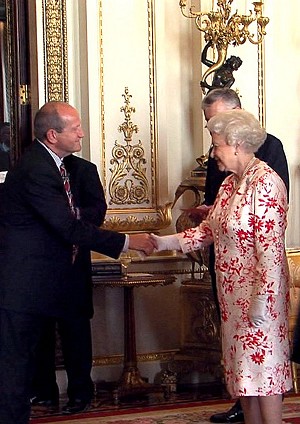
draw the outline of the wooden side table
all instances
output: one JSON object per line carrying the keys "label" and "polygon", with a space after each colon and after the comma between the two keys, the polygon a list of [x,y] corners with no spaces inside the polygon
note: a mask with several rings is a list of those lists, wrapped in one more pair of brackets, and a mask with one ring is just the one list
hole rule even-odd
{"label": "wooden side table", "polygon": [[118,405],[120,397],[143,394],[154,392],[163,391],[163,387],[145,382],[141,376],[137,364],[135,329],[134,294],[134,288],[152,286],[163,286],[171,284],[175,281],[175,276],[171,275],[157,275],[137,273],[128,273],[127,278],[123,277],[109,278],[104,280],[96,276],[93,276],[93,284],[95,288],[104,286],[113,287],[123,287],[124,291],[124,362],[122,374],[113,393],[114,403]]}

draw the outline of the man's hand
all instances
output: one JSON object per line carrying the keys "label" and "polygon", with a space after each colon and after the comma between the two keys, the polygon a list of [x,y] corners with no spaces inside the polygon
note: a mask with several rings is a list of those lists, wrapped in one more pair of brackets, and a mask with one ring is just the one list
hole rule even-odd
{"label": "man's hand", "polygon": [[203,204],[197,207],[185,209],[181,209],[188,214],[188,215],[195,223],[200,224],[200,222],[206,218],[211,208],[211,206],[208,206]]}
{"label": "man's hand", "polygon": [[141,234],[133,234],[129,235],[129,243],[128,248],[134,250],[140,251],[146,254],[147,255],[151,254],[153,251],[157,246],[156,242],[155,241],[149,234],[143,233]]}

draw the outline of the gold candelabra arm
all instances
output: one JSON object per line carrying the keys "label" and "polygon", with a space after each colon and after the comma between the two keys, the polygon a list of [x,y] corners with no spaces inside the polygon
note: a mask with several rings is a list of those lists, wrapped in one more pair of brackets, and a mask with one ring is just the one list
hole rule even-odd
{"label": "gold candelabra arm", "polygon": [[183,15],[184,16],[188,18],[194,18],[199,17],[203,14],[200,12],[194,12],[194,6],[191,6],[188,11],[186,11],[187,1],[188,0],[180,0],[179,3],[180,8]]}
{"label": "gold candelabra arm", "polygon": [[[222,40],[222,44],[231,45],[243,44],[248,39],[251,43],[256,44],[262,42],[263,38],[266,34],[265,28],[269,22],[269,18],[262,16],[262,10],[263,2],[253,2],[254,8],[254,13],[252,10],[249,15],[239,15],[237,11],[231,16],[231,5],[234,0],[218,0],[217,5],[217,10],[213,10],[209,12],[196,11],[194,5],[191,5],[187,10],[187,0],[180,0],[179,4],[183,16],[190,18],[194,18],[197,28],[205,34],[205,41],[212,41],[216,47],[220,42],[220,37]],[[249,31],[249,26],[256,21],[257,25],[257,39],[255,39],[255,35]]]}
{"label": "gold candelabra arm", "polygon": [[[228,47],[231,44],[235,46],[243,44],[248,40],[253,44],[260,44],[263,40],[266,33],[265,27],[269,22],[269,18],[262,16],[262,11],[263,1],[257,1],[253,2],[254,7],[254,11],[249,11],[250,15],[239,15],[237,11],[231,15],[231,7],[233,0],[217,0],[217,10],[213,10],[209,12],[196,11],[193,5],[187,8],[187,0],[180,0],[179,3],[183,16],[194,19],[197,28],[204,33],[204,38],[207,43],[211,42],[210,47],[216,48],[218,55],[216,63],[208,66],[211,67],[204,73],[200,86],[208,88],[206,80],[209,75],[219,69],[225,63]],[[257,27],[255,33],[251,32],[250,27],[254,26],[253,25],[255,21]]]}

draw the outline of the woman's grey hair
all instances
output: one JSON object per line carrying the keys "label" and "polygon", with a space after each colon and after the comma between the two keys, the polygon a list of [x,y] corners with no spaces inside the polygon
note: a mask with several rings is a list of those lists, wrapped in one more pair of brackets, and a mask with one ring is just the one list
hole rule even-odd
{"label": "woman's grey hair", "polygon": [[245,152],[256,152],[264,142],[267,136],[266,130],[262,128],[258,120],[250,113],[241,109],[236,109],[228,111],[222,112],[217,114],[208,121],[207,126],[208,130],[212,133],[215,133],[224,136],[226,143],[233,146],[239,145],[243,148]]}

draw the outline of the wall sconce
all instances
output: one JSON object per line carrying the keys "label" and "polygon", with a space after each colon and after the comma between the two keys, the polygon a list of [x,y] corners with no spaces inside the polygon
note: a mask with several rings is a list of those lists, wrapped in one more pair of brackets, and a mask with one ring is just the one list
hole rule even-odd
{"label": "wall sconce", "polygon": [[[207,76],[222,66],[226,59],[228,47],[230,44],[234,46],[243,44],[248,40],[253,44],[260,44],[263,40],[266,34],[265,27],[269,22],[269,18],[262,16],[263,1],[257,1],[253,2],[254,7],[254,11],[249,11],[250,15],[239,15],[237,11],[231,15],[231,5],[234,0],[217,0],[217,10],[212,10],[209,12],[195,11],[195,6],[191,6],[187,11],[187,0],[180,0],[179,4],[183,16],[195,19],[195,23],[198,29],[204,33],[204,39],[212,48],[216,48],[218,56],[216,61],[205,73],[202,78],[202,82],[205,82]],[[256,33],[250,32],[250,25],[252,30],[254,22],[256,22]]]}

